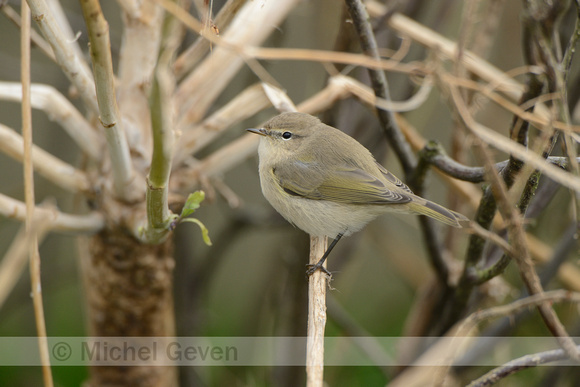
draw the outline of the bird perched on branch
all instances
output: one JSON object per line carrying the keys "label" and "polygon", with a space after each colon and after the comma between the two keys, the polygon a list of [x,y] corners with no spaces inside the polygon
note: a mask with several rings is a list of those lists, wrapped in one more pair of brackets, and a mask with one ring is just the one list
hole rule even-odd
{"label": "bird perched on branch", "polygon": [[309,268],[308,275],[319,269],[324,269],[322,265],[330,252],[342,236],[347,236],[363,228],[368,222],[387,212],[396,212],[425,215],[453,227],[461,227],[470,221],[464,216],[416,195],[395,176],[378,163],[367,149],[353,138],[339,130],[323,123],[316,117],[302,113],[291,112],[278,115],[264,124],[263,128],[246,130],[262,136],[259,146],[259,170],[262,192],[271,205],[289,222],[313,236],[335,238],[319,262]]}

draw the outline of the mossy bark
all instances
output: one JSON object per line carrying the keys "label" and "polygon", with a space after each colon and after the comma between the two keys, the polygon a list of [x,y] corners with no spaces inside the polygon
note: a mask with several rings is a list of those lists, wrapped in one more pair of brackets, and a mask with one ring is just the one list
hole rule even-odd
{"label": "mossy bark", "polygon": [[[175,336],[175,328],[172,285],[174,263],[173,254],[173,241],[170,239],[160,245],[147,245],[140,243],[130,235],[120,230],[106,230],[92,237],[88,245],[87,261],[82,264],[87,300],[89,332],[91,336],[102,337],[168,337]],[[177,386],[177,375],[175,367],[144,366],[92,366],[89,386]]]}

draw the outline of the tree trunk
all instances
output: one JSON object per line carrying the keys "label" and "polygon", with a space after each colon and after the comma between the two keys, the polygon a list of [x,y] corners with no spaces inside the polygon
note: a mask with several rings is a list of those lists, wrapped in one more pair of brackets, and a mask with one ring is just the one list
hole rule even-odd
{"label": "tree trunk", "polygon": [[[90,335],[98,337],[158,337],[175,336],[175,329],[172,287],[172,277],[174,265],[173,252],[173,242],[171,238],[159,245],[146,245],[140,243],[121,229],[107,230],[93,236],[88,245],[88,258],[82,265],[86,288]],[[175,367],[140,366],[93,366],[89,386],[177,386],[177,375]]]}

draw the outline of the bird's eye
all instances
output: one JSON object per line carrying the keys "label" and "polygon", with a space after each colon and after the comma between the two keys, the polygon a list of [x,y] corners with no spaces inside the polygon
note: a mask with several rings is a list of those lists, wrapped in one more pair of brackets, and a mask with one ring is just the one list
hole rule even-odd
{"label": "bird's eye", "polygon": [[292,137],[292,133],[287,131],[282,134],[282,138],[286,140],[290,139]]}

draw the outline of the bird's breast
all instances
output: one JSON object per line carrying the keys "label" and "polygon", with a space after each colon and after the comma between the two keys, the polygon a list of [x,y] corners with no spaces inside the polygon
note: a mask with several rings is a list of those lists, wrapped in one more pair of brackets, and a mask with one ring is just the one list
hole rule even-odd
{"label": "bird's breast", "polygon": [[273,172],[272,168],[266,165],[260,165],[260,172],[261,187],[264,196],[269,202],[284,218],[297,227],[313,236],[327,236],[334,239],[338,234],[350,235],[360,229],[381,213],[370,211],[368,206],[364,206],[320,200],[309,199],[287,193],[280,185]]}

